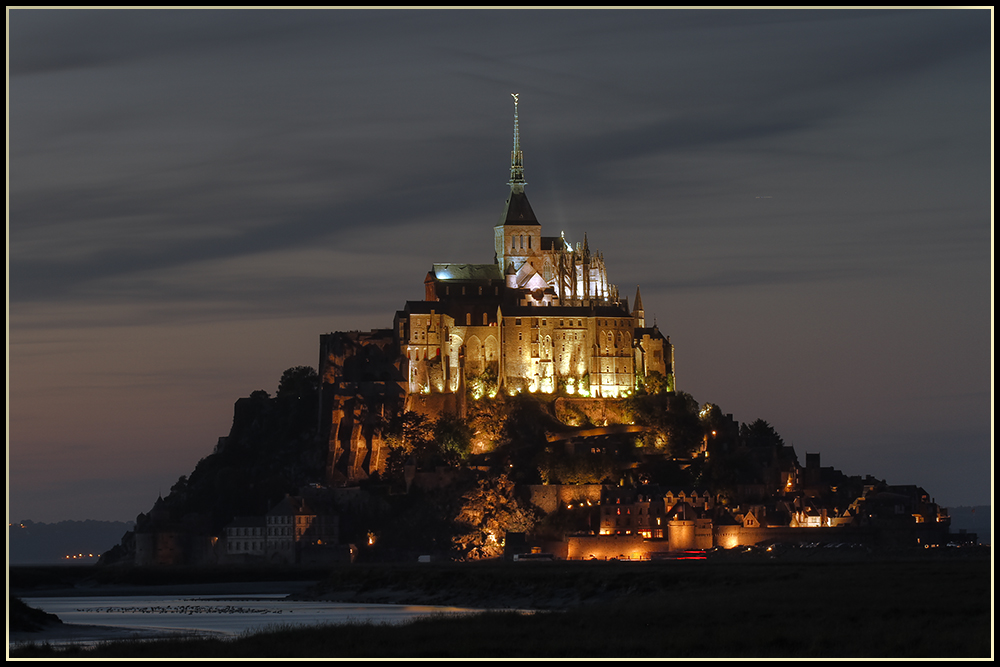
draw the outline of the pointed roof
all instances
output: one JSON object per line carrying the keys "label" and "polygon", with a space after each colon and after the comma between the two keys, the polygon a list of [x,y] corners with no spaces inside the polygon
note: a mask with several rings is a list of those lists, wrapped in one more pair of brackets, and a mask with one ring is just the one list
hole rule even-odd
{"label": "pointed roof", "polygon": [[633,308],[633,312],[643,311],[643,307],[641,297],[639,286],[637,284],[637,288],[635,300]]}
{"label": "pointed roof", "polygon": [[519,142],[519,132],[517,106],[519,93],[510,93],[514,101],[514,118],[513,141],[513,149],[511,155],[510,179],[509,184],[513,191],[519,191],[523,192],[523,187],[526,183],[524,179],[523,161],[523,157]]}
{"label": "pointed roof", "polygon": [[511,93],[514,100],[514,118],[513,149],[511,153],[510,182],[511,192],[508,198],[499,225],[535,225],[539,224],[524,193],[524,186],[526,182],[524,178],[523,157],[519,141],[519,131],[517,110],[518,93]]}
{"label": "pointed roof", "polygon": [[523,191],[516,191],[512,186],[512,190],[506,202],[504,210],[500,222],[501,225],[540,225]]}

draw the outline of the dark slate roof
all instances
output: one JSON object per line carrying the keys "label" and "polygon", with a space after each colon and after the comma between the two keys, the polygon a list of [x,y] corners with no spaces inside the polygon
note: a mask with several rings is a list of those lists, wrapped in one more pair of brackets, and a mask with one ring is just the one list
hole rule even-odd
{"label": "dark slate roof", "polygon": [[654,326],[655,327],[636,328],[635,333],[635,338],[640,338],[644,335],[648,335],[654,339],[658,338],[666,340],[666,337],[659,331],[658,327]]}
{"label": "dark slate roof", "polygon": [[399,312],[405,315],[416,314],[430,314],[432,310],[436,313],[445,313],[447,307],[438,301],[407,301],[405,305],[404,310]]}
{"label": "dark slate roof", "polygon": [[516,192],[512,191],[506,203],[504,212],[501,219],[503,225],[539,225],[525,194],[522,192]]}
{"label": "dark slate roof", "polygon": [[509,304],[503,307],[503,316],[540,317],[593,317],[626,318],[631,317],[624,308],[613,306],[597,306],[593,307],[583,306],[524,306]]}
{"label": "dark slate roof", "polygon": [[440,281],[477,281],[504,280],[497,263],[483,264],[468,264],[434,263],[433,272],[436,279]]}
{"label": "dark slate roof", "polygon": [[541,239],[541,249],[544,251],[558,250],[567,251],[572,249],[562,236],[548,237],[543,236]]}

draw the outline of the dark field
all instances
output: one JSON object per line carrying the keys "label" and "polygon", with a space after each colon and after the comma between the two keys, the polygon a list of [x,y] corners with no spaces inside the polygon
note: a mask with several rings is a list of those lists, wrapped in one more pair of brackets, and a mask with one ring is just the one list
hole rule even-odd
{"label": "dark field", "polygon": [[[782,560],[618,563],[509,563],[352,565],[325,572],[328,576],[311,594],[331,600],[530,607],[555,609],[527,615],[502,610],[461,618],[430,618],[402,626],[354,625],[304,629],[277,629],[228,641],[204,639],[109,643],[93,649],[26,648],[11,652],[11,657],[136,657],[140,658],[281,657],[547,657],[834,658],[859,657],[992,658],[992,561],[988,550],[945,555],[815,562],[787,562]],[[158,574],[181,584],[182,572]]]}

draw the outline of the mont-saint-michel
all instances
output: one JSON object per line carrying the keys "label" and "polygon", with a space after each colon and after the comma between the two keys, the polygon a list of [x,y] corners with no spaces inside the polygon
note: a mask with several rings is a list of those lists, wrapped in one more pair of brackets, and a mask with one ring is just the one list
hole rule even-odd
{"label": "mont-saint-michel", "polygon": [[135,529],[101,559],[103,564],[164,565],[229,563],[290,564],[438,560],[650,560],[708,557],[737,550],[814,549],[829,545],[856,552],[974,542],[975,535],[951,535],[949,515],[916,480],[892,483],[823,466],[819,452],[796,452],[764,418],[740,424],[715,403],[700,403],[684,391],[669,333],[644,313],[640,285],[627,293],[611,281],[616,258],[606,257],[589,241],[551,232],[529,204],[518,114],[519,95],[515,94],[508,196],[495,224],[483,223],[483,240],[494,256],[489,263],[433,263],[422,279],[423,299],[406,301],[384,329],[321,334],[317,368],[298,366],[286,370],[273,397],[263,389],[237,401],[232,429],[198,465],[137,519]]}

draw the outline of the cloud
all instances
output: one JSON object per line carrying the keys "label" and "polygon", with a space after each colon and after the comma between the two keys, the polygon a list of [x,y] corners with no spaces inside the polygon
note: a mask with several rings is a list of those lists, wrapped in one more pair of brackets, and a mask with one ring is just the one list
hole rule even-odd
{"label": "cloud", "polygon": [[[674,331],[683,381],[737,413],[761,408],[762,372],[782,377],[783,386],[811,387],[810,364],[829,363],[838,393],[873,386],[903,397],[915,381],[959,386],[981,381],[991,245],[991,10],[711,10],[509,10],[447,11],[14,10],[10,11],[9,266],[11,361],[26,384],[12,388],[18,396],[44,397],[76,386],[58,379],[64,368],[114,363],[123,383],[135,380],[121,357],[125,347],[151,363],[148,378],[166,377],[211,340],[217,364],[205,378],[239,378],[213,391],[253,389],[288,365],[315,360],[315,334],[324,329],[387,325],[404,301],[422,297],[422,278],[433,261],[490,262],[493,229],[504,203],[511,138],[511,92],[518,92],[529,196],[547,234],[565,233],[604,252],[612,282],[642,285],[646,308]],[[801,418],[802,432],[823,432],[792,398],[760,416],[773,422]],[[210,443],[231,416],[227,397],[223,417],[205,411],[201,443]],[[51,443],[72,442],[73,424],[55,419]],[[135,423],[161,423],[162,411],[135,408]],[[114,424],[119,416],[94,402],[94,423]],[[760,315],[738,332],[732,326],[742,312]],[[905,424],[905,410],[894,403],[886,418]],[[865,357],[862,365],[846,351],[846,339]],[[14,416],[12,428],[28,429],[34,421]],[[799,361],[790,361],[787,340],[798,345]],[[204,385],[190,393],[207,406]],[[111,433],[107,451],[125,446]],[[50,414],[43,400],[29,414]]]}

